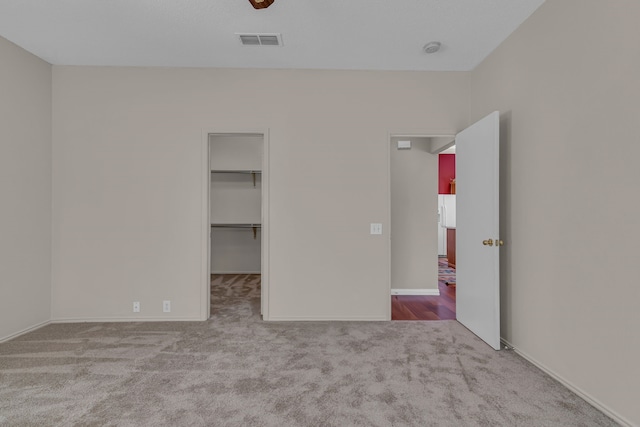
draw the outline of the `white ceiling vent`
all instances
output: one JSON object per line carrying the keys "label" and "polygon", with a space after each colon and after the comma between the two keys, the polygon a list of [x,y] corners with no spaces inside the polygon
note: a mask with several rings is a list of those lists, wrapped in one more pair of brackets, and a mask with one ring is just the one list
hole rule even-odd
{"label": "white ceiling vent", "polygon": [[253,46],[283,46],[281,34],[277,33],[266,33],[262,34],[254,33],[236,33],[242,45]]}

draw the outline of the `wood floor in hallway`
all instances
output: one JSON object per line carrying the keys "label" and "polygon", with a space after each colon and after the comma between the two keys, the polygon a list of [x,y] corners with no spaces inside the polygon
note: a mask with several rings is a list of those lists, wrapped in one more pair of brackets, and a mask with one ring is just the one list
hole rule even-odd
{"label": "wood floor in hallway", "polygon": [[[446,276],[443,275],[439,277],[439,286],[440,296],[400,295],[395,295],[391,297],[392,311],[392,320],[456,320],[456,285],[446,285]],[[441,267],[440,272],[444,271]]]}

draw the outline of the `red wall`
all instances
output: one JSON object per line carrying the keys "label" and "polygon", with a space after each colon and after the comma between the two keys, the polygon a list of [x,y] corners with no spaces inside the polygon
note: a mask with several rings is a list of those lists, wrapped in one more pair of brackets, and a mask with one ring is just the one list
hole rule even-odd
{"label": "red wall", "polygon": [[439,154],[439,173],[438,194],[450,194],[450,181],[455,178],[455,154]]}

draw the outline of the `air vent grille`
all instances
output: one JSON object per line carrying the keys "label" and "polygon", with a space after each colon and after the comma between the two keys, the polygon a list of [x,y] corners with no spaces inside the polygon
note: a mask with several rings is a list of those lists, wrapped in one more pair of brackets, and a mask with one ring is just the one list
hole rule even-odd
{"label": "air vent grille", "polygon": [[277,36],[269,35],[265,35],[263,36],[259,36],[260,42],[263,45],[269,45],[271,46],[280,44]]}
{"label": "air vent grille", "polygon": [[256,35],[240,35],[240,39],[242,44],[245,45],[260,45],[260,41],[258,36]]}
{"label": "air vent grille", "polygon": [[249,46],[282,46],[282,39],[281,34],[277,33],[262,34],[254,33],[235,33],[237,34],[242,45]]}

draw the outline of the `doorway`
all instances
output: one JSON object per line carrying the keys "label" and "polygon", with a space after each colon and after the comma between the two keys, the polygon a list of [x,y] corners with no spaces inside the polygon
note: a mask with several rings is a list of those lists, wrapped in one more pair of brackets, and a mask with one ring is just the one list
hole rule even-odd
{"label": "doorway", "polygon": [[266,202],[267,198],[268,180],[265,160],[268,146],[267,132],[243,133],[229,133],[209,132],[206,141],[207,165],[207,213],[207,277],[206,284],[207,318],[213,313],[228,312],[237,316],[239,312],[246,316],[261,316],[268,310],[265,295],[268,289],[265,260],[268,235]]}
{"label": "doorway", "polygon": [[[494,111],[457,134],[448,141],[432,138],[429,144],[431,154],[438,153],[455,144],[456,148],[456,226],[455,244],[456,288],[455,319],[496,350],[500,349],[500,261],[499,250],[505,243],[500,237],[499,193],[500,175],[499,161],[500,135],[500,111]],[[394,169],[398,171],[390,154],[390,188],[391,226],[390,239],[393,244],[394,206],[402,206],[394,196]],[[394,272],[394,245],[390,243],[390,287],[392,296],[394,281],[398,279]],[[407,141],[395,141],[390,137],[393,154],[393,143],[397,142],[397,149],[408,149],[412,145]],[[413,202],[412,197],[405,202]],[[413,210],[409,204],[408,212]]]}
{"label": "doorway", "polygon": [[[455,285],[446,285],[446,279],[441,281],[442,266],[440,262],[438,236],[440,232],[438,189],[439,152],[454,144],[454,135],[390,135],[389,142],[390,188],[390,264],[391,320],[432,320],[455,319]],[[447,268],[450,280],[451,268]]]}
{"label": "doorway", "polygon": [[438,156],[438,255],[439,281],[443,282],[447,286],[455,286],[456,282],[456,182],[455,155],[455,145],[437,154]]}

